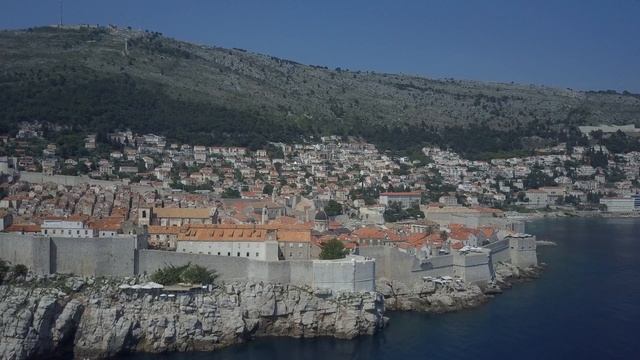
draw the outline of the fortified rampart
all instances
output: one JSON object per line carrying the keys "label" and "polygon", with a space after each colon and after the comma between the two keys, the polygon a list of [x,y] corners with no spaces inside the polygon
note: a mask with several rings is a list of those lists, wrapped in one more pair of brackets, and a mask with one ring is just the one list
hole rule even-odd
{"label": "fortified rampart", "polygon": [[[30,183],[42,184],[47,183],[52,183],[65,186],[76,186],[82,184],[96,185],[106,187],[128,185],[121,180],[105,180],[93,179],[85,175],[78,176],[64,175],[48,175],[38,172],[20,171],[19,176],[20,180]],[[140,193],[156,191],[158,188],[136,184],[128,184],[132,191]]]}
{"label": "fortified rampart", "polygon": [[520,234],[516,234],[492,243],[478,250],[468,252],[437,256],[421,259],[394,247],[382,246],[367,246],[359,249],[359,255],[376,259],[376,278],[384,278],[401,282],[407,284],[417,283],[422,281],[424,277],[458,276],[466,282],[484,285],[494,278],[494,265],[500,262],[510,263],[523,268],[537,265],[536,246],[535,236]]}
{"label": "fortified rampart", "polygon": [[37,235],[0,234],[0,258],[15,264],[23,264],[39,274],[65,273],[83,276],[131,276],[151,273],[168,265],[180,266],[190,263],[204,266],[217,272],[222,281],[259,281],[284,284],[305,285],[337,291],[375,291],[375,260],[365,258],[361,256],[352,256],[338,260],[311,260],[269,261],[251,260],[247,258],[185,253],[145,249],[142,242],[135,236],[124,236],[109,238],[54,238]]}
{"label": "fortified rampart", "polygon": [[453,255],[440,256],[431,258],[427,260],[421,260],[414,256],[401,251],[396,248],[385,246],[370,246],[359,248],[360,255],[376,259],[376,276],[379,278],[391,279],[405,283],[412,283],[421,281],[424,276],[438,276],[453,275]]}

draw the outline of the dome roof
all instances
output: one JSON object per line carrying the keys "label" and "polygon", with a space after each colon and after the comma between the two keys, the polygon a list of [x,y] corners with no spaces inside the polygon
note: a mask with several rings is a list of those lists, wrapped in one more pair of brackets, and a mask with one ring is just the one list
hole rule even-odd
{"label": "dome roof", "polygon": [[328,217],[325,211],[323,210],[321,210],[317,212],[315,216],[315,220],[327,221],[328,219]]}

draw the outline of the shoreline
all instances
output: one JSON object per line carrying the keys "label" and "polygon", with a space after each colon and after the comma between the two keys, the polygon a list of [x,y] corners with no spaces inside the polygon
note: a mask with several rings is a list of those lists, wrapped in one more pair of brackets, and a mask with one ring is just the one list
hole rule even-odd
{"label": "shoreline", "polygon": [[105,359],[136,353],[207,352],[245,343],[261,337],[279,337],[306,338],[327,337],[350,340],[363,335],[372,335],[383,330],[393,319],[384,315],[386,311],[419,312],[429,314],[444,314],[478,307],[517,284],[537,279],[543,272],[545,263],[525,269],[506,263],[497,263],[495,269],[495,279],[491,285],[483,287],[454,280],[444,283],[429,279],[410,287],[397,281],[380,279],[375,293],[331,293],[298,286],[248,282],[218,283],[214,288],[167,295],[163,289],[131,289],[132,285],[144,283],[147,278],[86,278],[64,275],[34,276],[30,273],[0,285],[0,295],[4,299],[0,307],[0,319],[8,321],[0,326],[0,358],[17,359],[48,358],[52,359],[91,358]]}
{"label": "shoreline", "polygon": [[381,280],[378,291],[367,293],[340,293],[328,295],[324,292],[288,285],[241,282],[219,284],[210,292],[204,291],[175,295],[174,300],[160,296],[158,292],[125,290],[118,285],[139,283],[144,279],[132,278],[127,279],[83,278],[65,275],[26,278],[0,285],[0,295],[4,298],[0,311],[9,322],[0,327],[0,356],[15,359],[48,358],[52,359],[91,358],[105,359],[136,353],[207,352],[245,343],[261,337],[280,337],[303,338],[329,337],[348,340],[382,331],[393,320],[384,315],[386,311],[419,312],[430,314],[443,314],[479,307],[518,283],[535,280],[543,272],[544,265],[522,269],[504,262],[496,266],[495,287],[481,289],[478,285],[455,282],[440,285],[428,280],[420,286],[409,288],[397,282]]}
{"label": "shoreline", "polygon": [[424,277],[410,285],[378,277],[375,292],[336,292],[314,289],[310,287],[246,281],[222,282],[212,288],[162,289],[145,286],[148,278],[144,276],[111,278],[81,277],[57,274],[43,276],[7,274],[8,284],[0,285],[0,295],[4,300],[0,307],[0,318],[8,322],[0,325],[0,358],[22,359],[41,358],[110,358],[131,353],[205,352],[247,342],[259,337],[282,337],[303,338],[326,337],[349,339],[382,331],[392,319],[385,316],[385,311],[408,311],[436,314],[448,313],[479,307],[518,283],[534,280],[542,274],[545,264],[522,268],[507,262],[496,262],[491,282],[478,285],[447,276],[436,278]]}
{"label": "shoreline", "polygon": [[[135,290],[119,288],[125,279],[84,278],[59,275],[0,285],[0,295],[4,299],[0,306],[1,319],[7,322],[0,326],[0,358],[15,359],[53,358],[58,359],[79,358],[107,358],[134,353],[157,353],[216,350],[263,336],[288,336],[302,338],[325,336],[344,339],[352,339],[361,335],[371,335],[384,328],[388,320],[384,315],[384,300],[376,292],[354,293],[343,292],[332,294],[298,286],[247,282],[223,283],[208,291],[166,293],[158,289]],[[129,279],[125,284],[135,284],[138,279]]]}
{"label": "shoreline", "polygon": [[[488,302],[497,295],[501,295],[506,290],[511,289],[514,285],[535,280],[541,276],[547,265],[543,263],[531,268],[522,268],[506,263],[499,263],[496,267],[496,277],[494,283],[483,287],[473,284],[460,283],[454,282],[447,284],[439,284],[426,281],[422,284],[410,286],[394,281],[383,281],[378,287],[378,292],[383,295],[385,302],[385,309],[391,311],[418,312],[430,314],[444,314],[479,307]],[[392,324],[394,318],[389,318]]]}
{"label": "shoreline", "polygon": [[554,210],[552,211],[537,211],[533,213],[519,213],[518,214],[510,217],[517,219],[521,219],[526,222],[548,218],[611,218],[615,219],[618,218],[625,219],[629,218],[633,219],[640,218],[640,212],[636,213],[612,213],[597,211],[580,211],[558,210]]}

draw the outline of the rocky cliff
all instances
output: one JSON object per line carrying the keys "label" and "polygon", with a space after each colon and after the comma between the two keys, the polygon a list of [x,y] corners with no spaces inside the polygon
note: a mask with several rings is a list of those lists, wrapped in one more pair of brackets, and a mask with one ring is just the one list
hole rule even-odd
{"label": "rocky cliff", "polygon": [[407,284],[393,280],[381,279],[377,280],[377,291],[383,295],[386,309],[404,311],[417,311],[431,313],[442,313],[456,311],[481,305],[490,299],[493,295],[500,294],[505,289],[511,288],[513,284],[538,278],[544,268],[545,264],[526,268],[521,268],[509,263],[499,263],[495,265],[495,278],[492,283],[483,287],[473,284],[466,283],[453,279],[447,281],[432,279],[413,284]]}
{"label": "rocky cliff", "polygon": [[198,293],[177,293],[171,297],[161,290],[118,290],[118,282],[55,277],[48,279],[0,286],[0,359],[34,359],[63,357],[90,358],[103,358],[129,352],[206,351],[242,342],[257,336],[283,336],[304,337],[331,336],[348,339],[365,334],[373,334],[385,325],[383,300],[381,296],[373,293],[352,293],[330,294],[297,287],[257,283],[239,283],[225,284],[212,290]]}
{"label": "rocky cliff", "polygon": [[441,313],[454,311],[477,306],[485,302],[488,298],[477,285],[467,284],[461,282],[441,283],[436,283],[432,281],[425,281],[422,283],[409,285],[396,281],[378,281],[378,291],[383,295],[386,308],[390,310],[411,311],[418,311],[432,313]]}

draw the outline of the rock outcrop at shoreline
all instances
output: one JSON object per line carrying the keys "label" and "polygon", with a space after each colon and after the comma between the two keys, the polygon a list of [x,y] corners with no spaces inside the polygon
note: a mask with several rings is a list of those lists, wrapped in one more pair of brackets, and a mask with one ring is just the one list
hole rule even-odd
{"label": "rock outcrop at shoreline", "polygon": [[527,268],[523,268],[507,263],[498,263],[495,267],[495,279],[493,283],[483,287],[473,284],[468,284],[454,279],[447,281],[436,281],[432,279],[426,280],[420,283],[409,285],[397,281],[381,279],[377,283],[377,291],[383,295],[386,309],[394,311],[416,311],[430,313],[442,313],[451,312],[478,306],[488,301],[493,295],[502,293],[503,289],[511,288],[514,283],[522,282],[538,278],[544,268],[544,264]]}
{"label": "rock outcrop at shoreline", "polygon": [[446,284],[439,284],[432,281],[425,281],[420,284],[416,284],[409,286],[400,282],[399,281],[378,281],[378,291],[384,296],[385,306],[388,310],[407,311],[417,311],[431,313],[441,313],[450,312],[477,306],[485,302],[488,298],[483,292],[481,288],[476,285],[459,282],[454,282]]}
{"label": "rock outcrop at shoreline", "polygon": [[103,358],[129,352],[207,351],[242,342],[257,336],[282,336],[305,337],[328,336],[349,339],[361,335],[374,333],[385,325],[383,297],[374,293],[352,293],[328,294],[298,287],[257,283],[235,283],[225,284],[210,291],[161,296],[160,291],[130,290],[119,290],[115,281],[91,279],[88,284],[81,278],[62,279],[54,277],[45,281],[0,286],[0,359],[34,359],[64,357],[89,358]]}
{"label": "rock outcrop at shoreline", "polygon": [[536,279],[540,276],[546,265],[547,264],[542,263],[536,266],[525,268],[521,268],[508,263],[498,263],[495,267],[495,282],[498,287],[502,289],[510,288],[515,283],[523,282]]}

